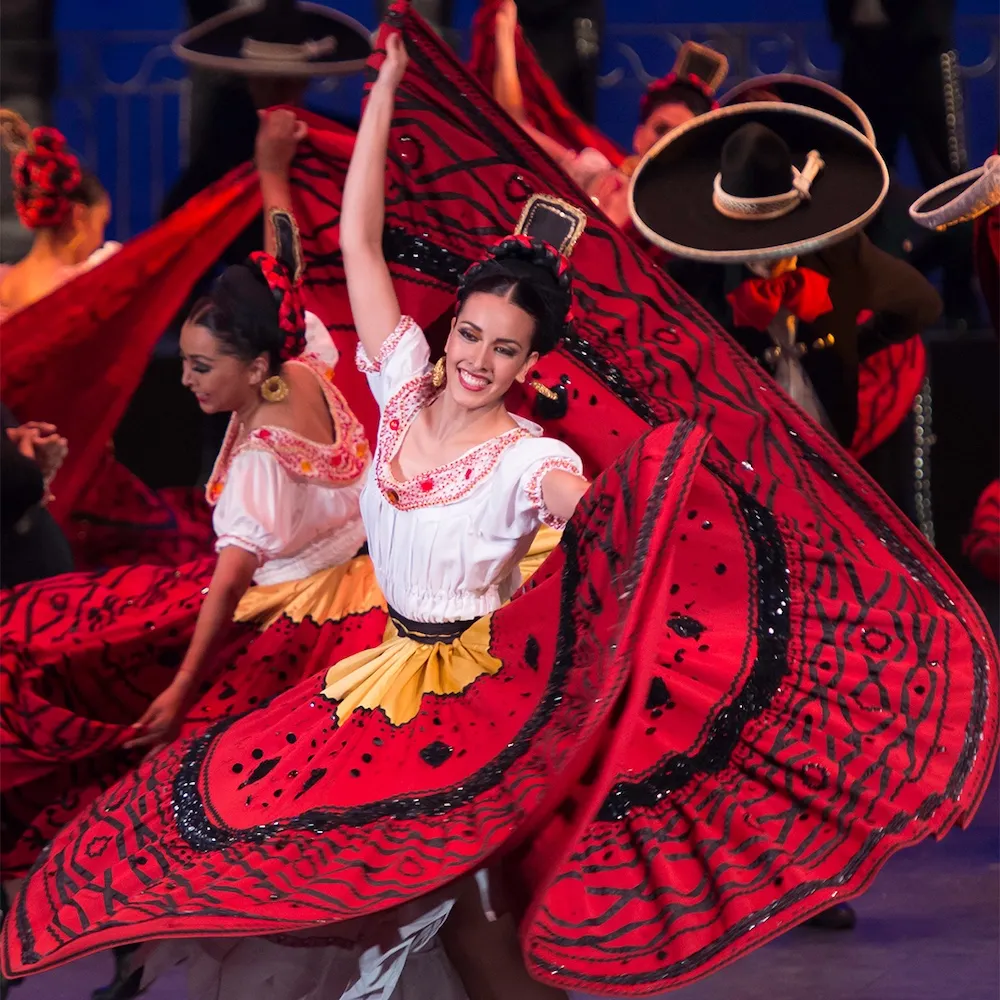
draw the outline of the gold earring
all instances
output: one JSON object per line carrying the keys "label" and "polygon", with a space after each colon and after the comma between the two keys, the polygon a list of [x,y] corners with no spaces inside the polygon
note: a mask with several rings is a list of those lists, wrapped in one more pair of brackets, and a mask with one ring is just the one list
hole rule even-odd
{"label": "gold earring", "polygon": [[282,402],[289,394],[289,389],[288,385],[280,375],[273,375],[263,381],[260,387],[260,392],[265,401],[272,403]]}
{"label": "gold earring", "polygon": [[443,355],[436,363],[432,371],[432,383],[435,388],[440,388],[444,385],[446,378],[446,362]]}
{"label": "gold earring", "polygon": [[537,394],[547,399],[555,401],[559,398],[558,393],[539,381],[532,381],[530,384]]}

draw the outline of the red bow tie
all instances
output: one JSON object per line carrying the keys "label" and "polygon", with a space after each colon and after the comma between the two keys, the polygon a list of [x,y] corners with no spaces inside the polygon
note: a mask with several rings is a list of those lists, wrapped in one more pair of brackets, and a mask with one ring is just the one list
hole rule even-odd
{"label": "red bow tie", "polygon": [[735,326],[750,326],[760,331],[766,330],[782,308],[804,322],[812,322],[833,308],[828,292],[829,279],[810,268],[798,268],[770,278],[749,278],[726,297],[732,307]]}

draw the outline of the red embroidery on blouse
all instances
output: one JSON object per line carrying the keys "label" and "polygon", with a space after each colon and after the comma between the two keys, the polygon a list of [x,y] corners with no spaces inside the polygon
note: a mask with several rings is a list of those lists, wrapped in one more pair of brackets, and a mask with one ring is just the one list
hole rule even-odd
{"label": "red embroidery on blouse", "polygon": [[404,337],[414,328],[419,329],[413,318],[402,315],[397,325],[390,335],[383,342],[375,359],[369,359],[363,347],[359,341],[356,350],[356,363],[359,370],[366,375],[380,373],[383,365],[396,349]]}
{"label": "red embroidery on blouse", "polygon": [[552,457],[543,460],[533,473],[525,485],[525,491],[533,507],[537,509],[541,522],[549,527],[559,530],[565,527],[566,520],[555,515],[545,505],[542,492],[542,486],[545,476],[552,471],[564,471],[580,477],[582,472],[579,463],[565,457]]}
{"label": "red embroidery on blouse", "polygon": [[433,469],[405,482],[397,481],[391,471],[391,462],[398,452],[407,431],[421,409],[428,405],[441,390],[433,387],[431,371],[419,374],[406,381],[386,403],[380,423],[375,461],[375,480],[382,494],[389,503],[401,510],[406,510],[454,503],[468,494],[493,472],[504,451],[518,440],[532,435],[525,428],[518,426],[471,449],[453,461]]}
{"label": "red embroidery on blouse", "polygon": [[332,445],[311,441],[286,428],[264,427],[251,430],[240,444],[236,444],[241,428],[235,413],[231,418],[225,439],[206,488],[206,500],[214,507],[222,493],[232,461],[245,451],[265,451],[273,455],[282,467],[293,479],[310,481],[320,485],[337,487],[352,484],[364,473],[369,461],[369,446],[363,429],[339,391],[326,375],[330,367],[315,355],[307,354],[285,364],[297,364],[308,368],[317,378],[322,389],[334,427],[335,441]]}

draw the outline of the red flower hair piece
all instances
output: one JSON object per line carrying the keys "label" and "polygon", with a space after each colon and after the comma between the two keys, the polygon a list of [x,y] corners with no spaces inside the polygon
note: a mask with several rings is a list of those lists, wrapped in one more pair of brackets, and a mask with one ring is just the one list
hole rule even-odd
{"label": "red flower hair piece", "polygon": [[302,354],[306,345],[305,308],[299,283],[295,282],[289,269],[280,261],[266,253],[259,251],[250,255],[249,261],[260,270],[270,289],[278,306],[278,320],[283,336],[280,358],[282,362],[295,358]]}
{"label": "red flower hair piece", "polygon": [[53,128],[39,127],[32,130],[29,145],[14,155],[12,166],[15,208],[22,225],[29,229],[57,227],[66,221],[72,209],[72,196],[80,186],[83,176],[79,160],[68,149],[64,136]]}
{"label": "red flower hair piece", "polygon": [[654,110],[653,106],[655,102],[661,102],[663,95],[679,84],[688,85],[703,95],[710,104],[710,110],[716,110],[719,106],[715,92],[704,80],[694,74],[689,74],[682,76],[672,71],[662,78],[650,84],[640,102],[640,121],[645,121]]}

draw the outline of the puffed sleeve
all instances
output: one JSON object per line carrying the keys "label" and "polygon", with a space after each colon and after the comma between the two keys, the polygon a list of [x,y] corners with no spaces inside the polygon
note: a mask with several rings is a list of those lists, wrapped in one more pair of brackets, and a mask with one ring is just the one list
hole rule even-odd
{"label": "puffed sleeve", "polygon": [[562,471],[583,477],[583,463],[579,456],[567,445],[552,438],[538,437],[521,440],[511,451],[509,459],[503,463],[504,484],[512,498],[512,524],[517,534],[525,534],[543,524],[561,531],[566,523],[546,508],[542,493],[542,484],[546,475],[554,471]]}
{"label": "puffed sleeve", "polygon": [[386,338],[374,360],[369,358],[359,342],[356,358],[358,369],[366,375],[372,392],[381,410],[403,383],[426,370],[430,360],[430,349],[424,333],[411,317],[402,316],[394,331]]}
{"label": "puffed sleeve", "polygon": [[306,353],[312,355],[331,368],[335,368],[339,359],[339,353],[328,330],[319,318],[307,310],[305,317]]}
{"label": "puffed sleeve", "polygon": [[217,536],[216,552],[230,546],[237,546],[255,555],[260,564],[277,557],[284,551],[292,537],[298,513],[293,484],[274,456],[262,450],[248,450],[236,456],[229,469],[224,489],[214,509],[213,524]]}

